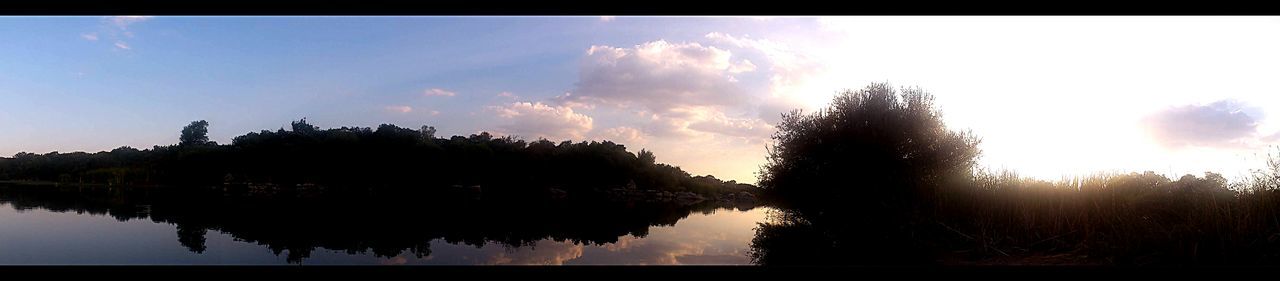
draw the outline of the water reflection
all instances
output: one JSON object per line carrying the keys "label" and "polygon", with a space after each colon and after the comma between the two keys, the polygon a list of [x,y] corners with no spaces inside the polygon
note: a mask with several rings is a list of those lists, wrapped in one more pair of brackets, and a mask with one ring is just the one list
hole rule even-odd
{"label": "water reflection", "polygon": [[904,266],[937,265],[938,260],[931,251],[940,246],[932,244],[919,233],[924,227],[901,218],[901,213],[873,212],[848,206],[847,210],[820,208],[771,208],[767,210],[766,219],[756,228],[749,255],[753,263],[761,265],[849,265],[872,266]]}
{"label": "water reflection", "polygon": [[706,205],[684,206],[635,203],[625,205],[588,200],[545,202],[522,202],[514,200],[425,200],[395,195],[393,200],[345,196],[289,200],[218,196],[186,191],[59,188],[0,187],[0,216],[6,223],[0,229],[0,264],[145,264],[166,263],[189,264],[271,264],[283,262],[313,264],[748,264],[747,248],[756,223],[764,217],[764,208]]}

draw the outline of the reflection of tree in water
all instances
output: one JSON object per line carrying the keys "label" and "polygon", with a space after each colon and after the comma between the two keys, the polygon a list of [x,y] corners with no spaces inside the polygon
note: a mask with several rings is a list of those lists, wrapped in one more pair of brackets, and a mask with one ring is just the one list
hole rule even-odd
{"label": "reflection of tree in water", "polygon": [[287,252],[287,261],[300,264],[317,247],[349,253],[371,253],[379,257],[390,258],[408,252],[420,258],[431,254],[430,243],[437,239],[450,243],[479,247],[494,243],[508,247],[528,247],[541,240],[601,245],[616,242],[624,235],[646,236],[651,226],[670,226],[694,212],[710,213],[716,206],[679,206],[672,204],[623,204],[601,200],[543,201],[490,199],[475,201],[429,195],[364,197],[339,195],[306,199],[241,197],[170,190],[119,190],[40,187],[36,188],[0,187],[0,201],[6,201],[19,210],[37,208],[58,212],[71,212],[108,215],[119,220],[145,219],[177,225],[178,242],[193,252],[200,253],[206,250],[205,237],[208,230],[223,231],[238,240],[264,245],[278,255]]}
{"label": "reflection of tree in water", "polygon": [[829,253],[833,248],[832,239],[820,231],[814,228],[810,222],[796,216],[793,212],[775,209],[770,211],[767,222],[760,223],[756,230],[756,236],[752,239],[750,255],[753,263],[764,265],[789,264],[822,264],[830,261],[828,256],[835,256],[834,253]]}
{"label": "reflection of tree in water", "polygon": [[206,249],[206,245],[205,247],[207,229],[200,227],[195,227],[188,225],[183,225],[179,224],[177,227],[177,232],[180,244],[187,248],[191,251],[197,253],[203,253]]}
{"label": "reflection of tree in water", "polygon": [[927,264],[932,263],[928,245],[923,244],[922,234],[912,230],[911,222],[886,213],[855,213],[821,210],[777,209],[771,211],[767,221],[759,224],[751,244],[750,256],[755,264],[766,265],[888,265]]}

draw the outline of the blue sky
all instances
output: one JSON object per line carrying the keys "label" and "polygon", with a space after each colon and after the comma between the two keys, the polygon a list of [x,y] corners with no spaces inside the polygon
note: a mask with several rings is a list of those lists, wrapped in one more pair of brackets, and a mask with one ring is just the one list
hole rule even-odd
{"label": "blue sky", "polygon": [[533,139],[611,139],[634,149],[654,149],[660,160],[696,173],[753,182],[778,114],[790,108],[817,109],[841,88],[859,88],[870,82],[886,81],[902,86],[919,86],[936,94],[950,126],[973,130],[984,138],[984,165],[1017,170],[1039,177],[1110,170],[1156,170],[1162,172],[1239,171],[1262,164],[1254,157],[1276,143],[1280,124],[1266,117],[1275,110],[1280,42],[1280,20],[1274,17],[869,17],[858,18],[642,17],[2,17],[0,25],[0,154],[110,150],[125,145],[141,148],[176,143],[179,129],[192,120],[209,120],[211,139],[223,143],[248,131],[274,130],[303,117],[321,127],[396,125],[415,128],[431,124],[447,135],[465,135],[484,131]]}
{"label": "blue sky", "polygon": [[[0,127],[7,131],[0,142],[0,154],[9,155],[21,151],[98,151],[125,145],[143,148],[176,142],[177,131],[189,121],[201,119],[211,121],[210,138],[223,143],[242,133],[278,128],[302,117],[322,127],[371,126],[386,123],[415,128],[422,125],[435,125],[442,134],[470,134],[499,127],[503,120],[484,117],[493,113],[486,108],[511,102],[544,100],[573,90],[579,77],[580,60],[591,46],[632,46],[656,40],[700,40],[706,33],[752,29],[766,22],[731,18],[626,18],[622,20],[593,17],[5,17],[0,24],[0,90]],[[451,92],[454,96],[423,96],[433,89]],[[583,135],[546,135],[550,137],[588,137]]]}

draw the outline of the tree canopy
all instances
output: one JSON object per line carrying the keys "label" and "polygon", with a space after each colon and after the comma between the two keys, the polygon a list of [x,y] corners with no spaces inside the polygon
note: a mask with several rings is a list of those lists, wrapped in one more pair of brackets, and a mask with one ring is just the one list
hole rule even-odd
{"label": "tree canopy", "polygon": [[200,145],[209,143],[209,139],[207,135],[208,122],[204,120],[199,120],[191,122],[191,123],[183,128],[180,137],[180,145]]}
{"label": "tree canopy", "polygon": [[900,92],[885,83],[877,83],[858,90],[847,90],[838,94],[828,108],[808,114],[798,110],[784,114],[773,139],[777,142],[771,148],[760,178],[761,187],[787,200],[848,202],[859,197],[881,202],[906,200],[905,196],[924,196],[935,185],[954,176],[968,176],[979,153],[979,140],[966,132],[956,132],[947,129],[938,110],[934,108],[932,95],[917,88],[904,88]]}
{"label": "tree canopy", "polygon": [[384,123],[375,129],[364,127],[318,128],[304,119],[291,123],[289,130],[251,132],[234,138],[231,144],[219,145],[208,140],[206,120],[195,121],[181,130],[181,144],[141,150],[125,147],[97,153],[19,153],[12,159],[0,160],[0,179],[52,181],[74,183],[166,185],[216,185],[228,183],[273,184],[288,186],[304,184],[384,189],[437,189],[458,186],[484,186],[486,191],[505,188],[532,191],[554,188],[570,191],[579,191],[631,186],[652,190],[707,193],[752,191],[756,188],[706,177],[695,177],[677,167],[655,162],[656,157],[650,151],[628,152],[625,146],[610,141],[554,142],[544,139],[529,142],[508,136],[496,137],[487,132],[439,139],[433,126],[423,126],[417,130]]}

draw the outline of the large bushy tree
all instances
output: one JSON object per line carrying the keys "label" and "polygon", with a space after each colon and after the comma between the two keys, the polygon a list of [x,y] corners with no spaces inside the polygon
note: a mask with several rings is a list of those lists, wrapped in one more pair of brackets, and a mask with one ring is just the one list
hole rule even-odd
{"label": "large bushy tree", "polygon": [[929,245],[940,231],[930,215],[936,206],[939,187],[951,179],[967,179],[978,154],[978,140],[967,133],[948,130],[933,105],[933,96],[915,87],[898,90],[881,82],[861,89],[839,93],[828,108],[812,113],[793,111],[783,115],[760,178],[761,187],[783,207],[774,223],[761,225],[753,242],[753,259],[762,264],[786,264],[796,262],[845,264],[916,264],[932,262],[934,246]]}
{"label": "large bushy tree", "polygon": [[812,113],[797,110],[784,114],[773,139],[777,142],[771,148],[760,178],[761,187],[769,190],[783,199],[801,201],[843,201],[863,199],[885,202],[929,195],[937,185],[953,176],[968,176],[979,153],[979,140],[968,133],[948,130],[934,106],[932,95],[917,88],[905,88],[898,91],[885,83],[877,83],[858,90],[847,90],[838,94],[828,108]]}

